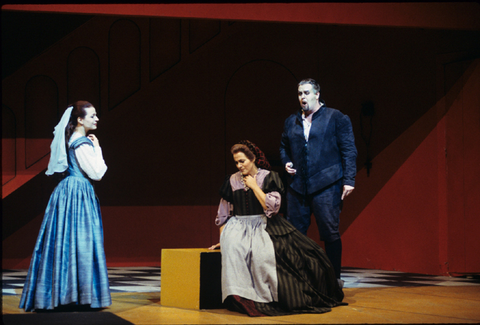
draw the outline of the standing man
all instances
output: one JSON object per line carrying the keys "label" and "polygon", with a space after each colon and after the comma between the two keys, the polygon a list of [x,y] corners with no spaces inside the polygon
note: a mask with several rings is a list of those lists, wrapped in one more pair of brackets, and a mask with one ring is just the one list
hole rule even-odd
{"label": "standing man", "polygon": [[344,283],[340,279],[342,246],[339,230],[339,217],[342,207],[343,199],[353,191],[355,183],[357,151],[350,118],[339,111],[325,106],[325,102],[320,97],[320,86],[314,79],[304,79],[298,85],[298,97],[301,109],[286,119],[281,140],[280,153],[282,162],[288,174],[287,203],[287,219],[300,231],[306,235],[310,224],[311,213],[315,216],[321,240],[324,241],[326,253],[333,265],[339,283],[342,288]]}

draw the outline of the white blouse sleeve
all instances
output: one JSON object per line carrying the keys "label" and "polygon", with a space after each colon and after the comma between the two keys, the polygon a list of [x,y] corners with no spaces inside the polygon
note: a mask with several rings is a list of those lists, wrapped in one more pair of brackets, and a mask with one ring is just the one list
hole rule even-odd
{"label": "white blouse sleeve", "polygon": [[101,180],[105,173],[107,169],[103,156],[102,151],[100,146],[94,146],[87,144],[82,144],[75,150],[75,154],[80,167],[87,175],[91,179],[97,181]]}

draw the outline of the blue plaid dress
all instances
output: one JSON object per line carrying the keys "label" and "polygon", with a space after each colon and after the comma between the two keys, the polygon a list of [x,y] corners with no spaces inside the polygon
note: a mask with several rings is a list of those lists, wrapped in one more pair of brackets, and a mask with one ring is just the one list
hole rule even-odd
{"label": "blue plaid dress", "polygon": [[81,137],[71,144],[68,151],[69,166],[67,176],[57,185],[50,198],[32,256],[19,307],[29,311],[41,309],[53,309],[59,306],[72,304],[89,306],[93,308],[101,308],[111,305],[111,300],[103,241],[103,228],[99,202],[90,179],[86,175],[80,168],[75,156],[75,149],[84,144],[94,145],[87,137]]}

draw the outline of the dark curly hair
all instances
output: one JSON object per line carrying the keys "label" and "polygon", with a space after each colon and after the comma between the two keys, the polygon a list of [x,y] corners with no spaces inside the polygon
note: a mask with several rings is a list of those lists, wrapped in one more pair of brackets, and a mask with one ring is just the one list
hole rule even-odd
{"label": "dark curly hair", "polygon": [[249,160],[255,160],[255,164],[257,167],[269,170],[271,169],[271,167],[263,152],[253,143],[247,140],[240,141],[231,148],[231,153],[234,154],[242,151]]}

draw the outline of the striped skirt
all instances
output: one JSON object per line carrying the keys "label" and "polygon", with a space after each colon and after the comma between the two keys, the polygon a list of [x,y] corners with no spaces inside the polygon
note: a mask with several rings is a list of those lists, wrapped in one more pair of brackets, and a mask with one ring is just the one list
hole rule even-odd
{"label": "striped skirt", "polygon": [[337,281],[333,267],[324,250],[314,241],[301,233],[282,216],[276,215],[269,219],[266,230],[269,234],[274,246],[278,281],[278,302],[268,303],[255,303],[257,310],[266,315],[274,316],[301,313],[322,313],[330,311],[332,307],[347,304],[342,302],[344,294]]}

